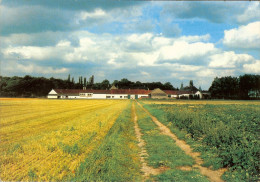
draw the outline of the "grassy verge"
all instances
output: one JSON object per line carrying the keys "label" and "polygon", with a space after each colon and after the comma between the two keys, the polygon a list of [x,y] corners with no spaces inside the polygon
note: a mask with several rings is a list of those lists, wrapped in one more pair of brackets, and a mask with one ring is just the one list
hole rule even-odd
{"label": "grassy verge", "polygon": [[141,166],[138,154],[139,150],[135,136],[134,128],[134,124],[131,118],[131,103],[120,115],[113,126],[108,133],[101,145],[90,154],[80,165],[75,174],[75,176],[69,181],[141,181],[141,175],[140,170]]}
{"label": "grassy verge", "polygon": [[[230,170],[223,175],[223,179],[227,181],[257,181],[257,173],[259,173],[259,143],[257,140],[257,122],[256,118],[259,117],[259,107],[255,106],[223,106],[208,105],[202,106],[180,105],[143,105],[149,111],[163,123],[169,127],[179,138],[184,140],[194,148],[194,151],[199,151],[204,161],[204,166],[208,167],[211,166],[214,170],[223,167],[228,167]],[[254,112],[254,110],[258,110],[258,112]]]}
{"label": "grassy verge", "polygon": [[194,164],[194,160],[189,156],[184,153],[175,143],[169,136],[164,135],[160,134],[160,132],[156,124],[152,120],[148,114],[144,112],[141,107],[137,105],[136,107],[138,119],[138,123],[141,130],[143,134],[142,138],[143,138],[146,144],[146,149],[149,156],[147,157],[148,165],[155,167],[153,168],[164,167],[169,167],[170,169],[161,174],[154,176],[154,180],[163,181],[198,181],[202,182],[204,181],[208,181],[206,177],[202,176],[198,171],[194,170],[190,171],[186,171],[178,170],[177,167],[186,166],[191,166]]}

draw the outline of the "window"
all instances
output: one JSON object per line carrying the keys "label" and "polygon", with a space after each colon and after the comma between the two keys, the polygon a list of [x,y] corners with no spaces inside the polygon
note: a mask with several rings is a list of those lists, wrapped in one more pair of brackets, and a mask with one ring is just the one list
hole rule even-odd
{"label": "window", "polygon": [[119,97],[122,98],[122,96]]}
{"label": "window", "polygon": [[124,96],[124,98],[128,98],[128,96]]}
{"label": "window", "polygon": [[114,98],[114,96],[111,97]]}
{"label": "window", "polygon": [[92,94],[90,93],[87,94],[88,97],[92,97]]}
{"label": "window", "polygon": [[111,98],[111,96],[106,96],[106,98]]}

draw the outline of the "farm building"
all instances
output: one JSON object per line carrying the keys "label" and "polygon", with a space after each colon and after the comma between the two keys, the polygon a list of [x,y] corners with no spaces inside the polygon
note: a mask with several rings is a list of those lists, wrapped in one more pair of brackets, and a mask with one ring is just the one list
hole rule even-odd
{"label": "farm building", "polygon": [[160,99],[164,99],[168,98],[168,95],[162,90],[158,88],[153,90],[151,92],[150,90],[149,97],[150,98]]}
{"label": "farm building", "polygon": [[72,99],[138,99],[142,97],[148,97],[148,95],[150,91],[149,90],[139,89],[122,89],[102,90],[92,90],[82,89],[84,90],[78,89],[53,89],[49,92],[48,97],[49,98],[53,98],[58,99],[60,98],[65,99],[63,98]]}
{"label": "farm building", "polygon": [[[115,87],[113,87],[109,90],[103,90],[81,89],[52,89],[49,93],[47,97],[47,98],[54,99],[129,99],[150,98],[157,99],[178,98],[188,98],[193,97],[196,95],[198,95],[200,99],[204,98],[206,98],[202,95],[207,93],[196,92],[194,95],[191,91],[186,91],[166,90],[162,90],[158,88],[153,90],[137,89],[118,89]],[[202,96],[199,95],[201,94]]]}
{"label": "farm building", "polygon": [[198,91],[195,93],[195,97],[196,96],[200,99],[207,99],[211,97],[211,93],[206,91]]}

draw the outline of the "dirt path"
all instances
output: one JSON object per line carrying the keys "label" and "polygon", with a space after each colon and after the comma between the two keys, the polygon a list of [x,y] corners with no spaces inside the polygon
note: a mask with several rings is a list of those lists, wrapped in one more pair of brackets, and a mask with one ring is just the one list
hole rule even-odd
{"label": "dirt path", "polygon": [[[176,145],[180,147],[186,154],[190,156],[195,160],[196,164],[192,166],[199,169],[201,174],[208,177],[210,181],[215,182],[223,182],[223,179],[222,181],[221,177],[226,170],[227,169],[221,169],[214,171],[206,167],[202,167],[203,161],[200,157],[199,158],[200,154],[199,152],[193,152],[190,146],[184,141],[177,138],[177,136],[172,133],[169,128],[164,125],[159,121],[158,121],[156,117],[155,117],[148,111],[139,103],[137,102],[140,107],[151,117],[153,121],[159,128],[162,134],[169,136],[174,140],[176,141]],[[181,170],[183,168],[185,171],[185,167],[180,167]]]}
{"label": "dirt path", "polygon": [[133,102],[132,107],[132,115],[134,119],[134,125],[136,136],[138,140],[138,146],[139,146],[141,150],[140,154],[139,154],[142,165],[141,171],[143,172],[143,181],[145,181],[150,178],[148,177],[151,175],[156,175],[161,173],[168,169],[166,168],[155,168],[148,166],[148,165],[145,160],[145,156],[146,158],[148,155],[145,148],[145,143],[143,139],[142,138],[142,134],[138,125],[137,121],[137,117],[135,108],[135,104]]}

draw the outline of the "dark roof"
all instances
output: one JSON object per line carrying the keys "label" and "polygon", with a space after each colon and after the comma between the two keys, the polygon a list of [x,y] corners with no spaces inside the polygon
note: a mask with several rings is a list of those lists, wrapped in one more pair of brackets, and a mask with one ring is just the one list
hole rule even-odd
{"label": "dark roof", "polygon": [[115,90],[110,90],[111,92],[111,94],[134,94],[132,95],[137,94],[135,95],[139,94],[142,94],[147,95],[151,92],[150,90],[140,89],[119,89]]}

